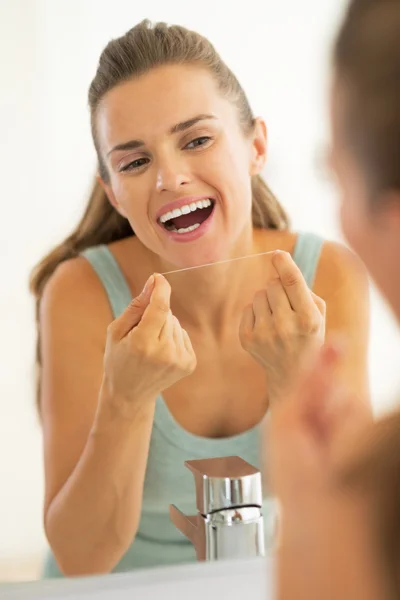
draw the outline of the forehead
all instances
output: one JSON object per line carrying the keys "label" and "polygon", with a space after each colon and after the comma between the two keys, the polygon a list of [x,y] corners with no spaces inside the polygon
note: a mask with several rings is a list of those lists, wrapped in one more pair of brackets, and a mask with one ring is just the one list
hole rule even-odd
{"label": "forehead", "polygon": [[149,143],[159,136],[165,135],[172,126],[200,114],[212,114],[218,117],[229,109],[229,104],[218,91],[216,83],[211,74],[206,70],[196,66],[173,65],[156,68],[144,75],[126,82],[109,91],[99,104],[96,120],[98,134],[103,147],[131,138],[142,139]]}

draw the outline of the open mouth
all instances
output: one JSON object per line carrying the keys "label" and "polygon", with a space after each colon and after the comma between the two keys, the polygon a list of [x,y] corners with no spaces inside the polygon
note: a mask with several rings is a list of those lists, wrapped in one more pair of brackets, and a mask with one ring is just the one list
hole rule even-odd
{"label": "open mouth", "polygon": [[159,218],[159,222],[167,231],[180,234],[188,233],[193,231],[200,227],[211,215],[215,205],[215,200],[208,198],[194,202],[176,209],[163,215]]}

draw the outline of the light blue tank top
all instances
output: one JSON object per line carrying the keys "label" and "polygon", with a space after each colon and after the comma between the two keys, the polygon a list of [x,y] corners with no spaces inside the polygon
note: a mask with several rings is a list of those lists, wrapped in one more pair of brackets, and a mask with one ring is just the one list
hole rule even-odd
{"label": "light blue tank top", "polygon": [[[197,436],[187,432],[175,421],[161,396],[157,399],[144,486],[142,512],[138,532],[132,544],[115,568],[113,572],[122,572],[141,568],[190,562],[197,559],[192,545],[171,522],[169,516],[169,505],[174,504],[187,515],[196,514],[194,479],[192,473],[183,465],[186,460],[237,455],[253,465],[260,468],[260,450],[261,434],[259,425],[241,434],[221,439],[211,439]],[[102,282],[110,302],[114,317],[119,316],[131,301],[131,293],[117,262],[107,246],[101,245],[87,250],[82,253],[90,263]],[[293,258],[301,270],[308,286],[312,288],[323,242],[322,238],[310,233],[300,233],[297,238]],[[52,554],[50,552],[45,560],[44,577],[62,577]],[[265,522],[268,523],[268,505],[267,500],[264,510]]]}

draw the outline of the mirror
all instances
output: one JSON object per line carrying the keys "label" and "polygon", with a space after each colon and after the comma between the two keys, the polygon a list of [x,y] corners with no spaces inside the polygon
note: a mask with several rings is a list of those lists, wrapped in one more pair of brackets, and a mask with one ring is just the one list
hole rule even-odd
{"label": "mirror", "polygon": [[[268,158],[262,174],[290,216],[294,231],[313,232],[325,239],[342,241],[338,223],[336,190],[316,166],[315,156],[328,136],[327,99],[330,43],[346,2],[307,0],[299,6],[253,0],[248,10],[230,8],[228,30],[225,10],[214,2],[203,2],[198,10],[174,0],[165,5],[155,0],[142,8],[126,0],[71,3],[30,2],[17,0],[1,7],[0,36],[4,56],[13,55],[13,61],[2,61],[3,81],[10,82],[1,93],[5,108],[0,113],[0,126],[5,143],[0,147],[1,163],[7,176],[3,178],[4,224],[0,241],[4,292],[1,296],[2,366],[0,381],[1,432],[0,465],[3,481],[0,508],[0,582],[16,582],[41,579],[49,550],[42,523],[44,481],[42,428],[35,410],[35,348],[36,338],[34,302],[27,289],[29,273],[38,260],[69,235],[81,217],[96,162],[87,109],[87,89],[97,67],[99,55],[106,43],[146,17],[186,25],[208,36],[242,83],[256,114],[264,116],[268,129]],[[189,515],[195,508],[192,482],[182,463],[197,456],[189,442],[206,434],[213,436],[207,443],[207,455],[214,456],[221,452],[223,433],[249,429],[257,422],[257,416],[246,411],[240,424],[233,414],[210,430],[207,415],[214,409],[213,398],[206,393],[207,411],[199,411],[189,433],[171,397],[168,410],[164,402],[158,402],[157,413],[161,423],[159,440],[169,434],[185,496],[182,500],[180,483],[172,482],[150,463],[148,485],[156,487],[163,480],[163,503],[177,503]],[[372,396],[376,413],[386,410],[400,382],[396,357],[399,338],[390,313],[376,290],[372,287],[369,369]],[[227,381],[236,390],[243,384],[242,365],[254,369],[245,377],[249,397],[261,396],[265,381],[258,366],[238,344],[238,321],[232,322],[231,339],[225,338],[225,357],[235,353],[236,368],[232,374],[226,358]],[[205,271],[203,280],[195,270],[168,273],[174,307],[177,301],[174,290],[185,286],[201,299],[213,294],[213,281],[218,281],[228,266],[224,264],[197,265]],[[271,274],[269,247],[248,258],[239,257],[229,266],[250,275],[256,264],[257,282],[250,277],[245,288],[225,290],[236,299],[243,293],[243,305],[250,302],[256,290]],[[200,360],[200,368],[192,377],[194,387],[206,386],[216,353],[215,336],[191,339]],[[149,528],[182,539],[164,514],[160,514],[156,493],[145,503]],[[137,565],[159,564],[150,543],[144,540]],[[234,451],[259,467],[258,456],[246,448],[246,434],[238,434],[244,449]],[[170,565],[182,563],[179,543],[168,555]],[[194,560],[193,548],[186,543],[184,560]],[[143,267],[139,284],[143,284],[151,271]]]}
{"label": "mirror", "polygon": [[[113,569],[117,572],[193,562],[196,558],[196,549],[170,519],[170,504],[176,505],[187,516],[203,511],[196,503],[196,489],[191,474],[185,466],[185,460],[238,456],[256,469],[261,469],[260,448],[262,433],[261,422],[268,408],[266,378],[264,371],[242,347],[239,337],[240,321],[244,309],[252,300],[258,289],[265,287],[275,274],[270,253],[261,252],[254,255],[176,270],[163,274],[171,288],[171,308],[188,334],[198,363],[192,374],[181,378],[157,396],[151,422],[140,422],[140,427],[151,432],[150,442],[144,441],[142,462],[132,456],[124,484],[132,481],[130,469],[141,471],[147,458],[139,526],[134,540]],[[120,274],[108,249],[98,247],[85,255],[102,278],[112,301],[129,304],[129,297],[115,295]],[[274,506],[267,494],[263,507],[261,486],[260,499],[265,526],[265,544],[268,550],[273,544]],[[122,480],[114,471],[123,467],[125,449],[118,457],[113,469],[105,468],[101,480],[105,490]],[[61,576],[54,557],[47,554],[45,573],[49,578]],[[253,529],[254,518],[250,518],[248,524],[232,542],[238,545],[247,541],[248,529],[255,536]],[[98,416],[98,421],[108,420],[110,399],[107,395]],[[127,436],[122,445],[129,444],[132,431],[126,431],[122,421],[116,437]],[[257,540],[254,536],[253,546],[246,546],[247,559],[259,555],[256,551]],[[158,318],[155,312],[148,330],[143,329],[144,335],[151,339],[153,327]],[[226,485],[226,481],[209,512],[221,507],[221,491]],[[218,476],[229,478],[231,470],[228,465]],[[298,243],[295,257],[300,263],[302,244]],[[243,505],[231,504],[237,510],[253,504],[243,500]],[[147,370],[149,363],[143,358],[140,369]],[[145,324],[145,315],[136,330]],[[220,294],[222,282],[224,286],[222,302]],[[160,369],[152,370],[156,379]],[[101,501],[97,493],[92,500]],[[94,436],[100,430],[95,425]],[[243,481],[238,475],[236,482]]]}

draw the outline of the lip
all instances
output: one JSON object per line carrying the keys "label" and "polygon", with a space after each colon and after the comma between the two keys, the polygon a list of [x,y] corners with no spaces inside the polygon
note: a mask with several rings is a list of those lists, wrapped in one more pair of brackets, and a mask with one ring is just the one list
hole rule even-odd
{"label": "lip", "polygon": [[159,216],[175,208],[179,208],[188,203],[209,198],[213,200],[214,204],[213,209],[209,217],[196,229],[190,232],[181,234],[167,230],[157,219],[157,224],[163,232],[169,239],[180,243],[191,242],[196,240],[206,234],[212,225],[214,219],[216,208],[216,203],[214,199],[209,196],[192,196],[181,199],[178,201],[165,206],[159,214]]}
{"label": "lip", "polygon": [[194,241],[201,237],[205,235],[212,225],[214,219],[215,211],[215,204],[214,208],[211,214],[198,228],[193,231],[186,233],[180,234],[176,232],[166,230],[161,224],[160,226],[166,235],[172,240],[181,243],[185,243]]}
{"label": "lip", "polygon": [[159,209],[156,215],[156,219],[158,223],[161,216],[166,213],[192,203],[201,200],[211,199],[215,204],[215,200],[210,196],[203,195],[201,196],[190,196],[184,197],[165,205]]}

